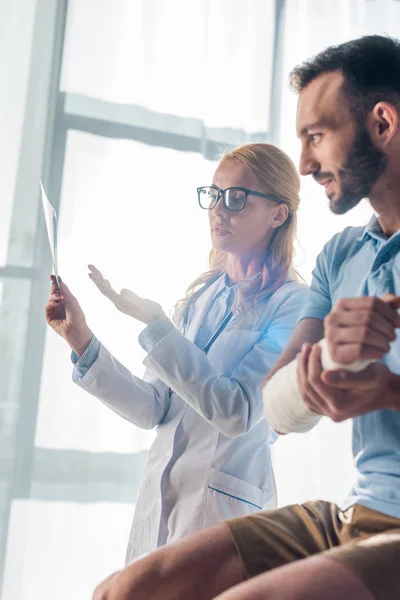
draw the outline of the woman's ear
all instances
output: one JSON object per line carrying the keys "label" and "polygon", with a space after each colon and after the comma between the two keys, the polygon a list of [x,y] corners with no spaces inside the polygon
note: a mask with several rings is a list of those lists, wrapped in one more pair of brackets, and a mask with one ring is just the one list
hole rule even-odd
{"label": "woman's ear", "polygon": [[274,213],[272,225],[275,228],[279,227],[284,224],[287,219],[289,214],[289,210],[287,206],[287,205],[282,203],[278,205]]}

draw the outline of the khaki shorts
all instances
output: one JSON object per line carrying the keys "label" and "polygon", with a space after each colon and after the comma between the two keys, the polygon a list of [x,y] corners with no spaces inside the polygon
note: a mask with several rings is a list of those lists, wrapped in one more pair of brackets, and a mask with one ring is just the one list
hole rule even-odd
{"label": "khaki shorts", "polygon": [[246,576],[250,578],[285,564],[320,553],[324,556],[342,562],[355,573],[378,600],[400,600],[400,520],[375,511],[358,504],[343,512],[334,504],[322,501],[313,501],[300,505],[294,505],[271,511],[264,511],[248,516],[226,521],[243,564]]}

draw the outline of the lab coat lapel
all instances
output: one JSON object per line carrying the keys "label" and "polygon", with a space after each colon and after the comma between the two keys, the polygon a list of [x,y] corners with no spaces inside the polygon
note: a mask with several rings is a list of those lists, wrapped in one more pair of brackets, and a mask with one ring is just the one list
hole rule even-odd
{"label": "lab coat lapel", "polygon": [[196,300],[193,310],[193,314],[187,326],[186,333],[186,337],[193,342],[194,342],[196,335],[205,316],[210,307],[211,302],[221,282],[220,276],[216,281],[211,284]]}

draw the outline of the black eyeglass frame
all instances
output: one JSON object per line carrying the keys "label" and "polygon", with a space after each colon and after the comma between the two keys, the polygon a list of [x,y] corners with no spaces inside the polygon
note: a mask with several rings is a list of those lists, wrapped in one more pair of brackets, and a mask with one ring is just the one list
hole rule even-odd
{"label": "black eyeglass frame", "polygon": [[[263,193],[245,188],[235,186],[224,189],[221,189],[213,185],[203,186],[197,188],[198,200],[199,206],[204,210],[213,210],[216,206],[218,202],[221,198],[226,209],[233,212],[239,212],[245,208],[247,201],[248,195],[253,195],[265,198],[280,204],[284,202],[280,199],[272,195]],[[239,190],[244,192],[245,194],[243,205],[240,209],[233,209],[227,206],[225,199],[225,193],[230,190]],[[217,199],[213,205],[206,208],[201,205],[200,195],[202,190],[211,188],[215,189],[218,193]]]}

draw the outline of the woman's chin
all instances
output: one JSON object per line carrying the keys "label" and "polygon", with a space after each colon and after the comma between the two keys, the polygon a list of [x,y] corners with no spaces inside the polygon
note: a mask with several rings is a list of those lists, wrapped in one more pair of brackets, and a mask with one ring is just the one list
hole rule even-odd
{"label": "woman's chin", "polygon": [[212,236],[212,246],[214,250],[229,252],[230,252],[234,251],[235,245],[232,241],[233,240],[229,240],[225,237],[222,237]]}

